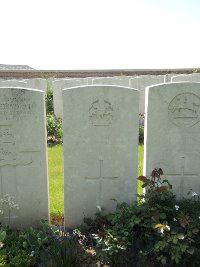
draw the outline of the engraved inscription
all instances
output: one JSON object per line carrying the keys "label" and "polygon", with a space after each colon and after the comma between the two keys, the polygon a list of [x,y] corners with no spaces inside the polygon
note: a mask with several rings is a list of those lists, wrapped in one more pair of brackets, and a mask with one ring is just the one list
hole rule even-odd
{"label": "engraved inscription", "polygon": [[[12,168],[18,166],[24,166],[29,165],[33,163],[34,153],[38,151],[18,151],[15,140],[15,136],[14,129],[12,125],[0,125],[0,198],[4,196],[5,194],[9,193],[9,188],[5,187],[5,180],[4,182],[5,177],[3,176],[2,169],[6,166],[12,166]],[[13,177],[13,183],[16,183],[16,177]],[[17,188],[15,188],[15,194],[17,197]]]}
{"label": "engraved inscription", "polygon": [[8,96],[6,93],[0,100],[0,116],[1,116],[3,120],[8,120],[24,118],[30,115],[35,113],[36,107],[36,103],[32,100],[30,96],[27,96],[26,91],[22,89],[18,90],[14,89],[16,90],[11,91],[11,95]]}
{"label": "engraved inscription", "polygon": [[89,118],[93,125],[96,126],[108,126],[112,123],[113,117],[113,108],[110,102],[106,100],[100,100],[98,99],[92,103],[90,108],[89,109]]}
{"label": "engraved inscription", "polygon": [[6,125],[8,126],[0,125],[0,163],[5,160],[14,160],[16,159],[14,135],[13,131],[12,126]]}
{"label": "engraved inscription", "polygon": [[173,98],[169,105],[168,110],[169,117],[173,123],[179,126],[184,126],[189,127],[195,125],[200,119],[199,113],[200,107],[200,98],[196,95],[192,93],[181,93],[183,94],[179,94]]}

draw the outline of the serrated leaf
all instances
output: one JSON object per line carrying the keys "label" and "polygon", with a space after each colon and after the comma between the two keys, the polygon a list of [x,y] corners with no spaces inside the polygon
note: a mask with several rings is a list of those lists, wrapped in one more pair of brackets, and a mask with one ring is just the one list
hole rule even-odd
{"label": "serrated leaf", "polygon": [[192,230],[192,232],[193,234],[197,234],[199,231],[200,230],[196,228]]}
{"label": "serrated leaf", "polygon": [[191,248],[187,250],[188,253],[192,255],[194,254],[194,250],[195,249]]}
{"label": "serrated leaf", "polygon": [[27,242],[25,240],[23,243],[23,248],[27,248]]}
{"label": "serrated leaf", "polygon": [[161,219],[165,219],[166,218],[166,214],[165,213],[161,213],[160,216]]}
{"label": "serrated leaf", "polygon": [[148,184],[149,183],[144,183],[142,186],[142,188],[146,187]]}
{"label": "serrated leaf", "polygon": [[166,265],[166,258],[164,257],[162,257],[161,262],[163,265]]}
{"label": "serrated leaf", "polygon": [[0,234],[0,242],[2,242],[6,237],[6,231],[1,231]]}

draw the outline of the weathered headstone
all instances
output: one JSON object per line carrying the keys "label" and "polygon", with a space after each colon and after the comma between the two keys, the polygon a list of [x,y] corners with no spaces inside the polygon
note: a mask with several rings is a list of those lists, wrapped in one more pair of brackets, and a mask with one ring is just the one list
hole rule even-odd
{"label": "weathered headstone", "polygon": [[175,75],[173,74],[168,74],[164,75],[164,83],[170,83],[172,79],[172,77]]}
{"label": "weathered headstone", "polygon": [[110,85],[114,85],[128,87],[129,85],[129,79],[125,76],[119,76],[117,77],[101,77],[95,78],[92,80],[92,84],[95,85],[99,84]]}
{"label": "weathered headstone", "polygon": [[148,176],[155,167],[161,167],[162,168],[167,179],[172,183],[174,192],[176,193],[179,198],[183,196],[186,197],[189,190],[191,189],[200,195],[200,167],[199,163],[200,155],[200,140],[199,136],[200,130],[200,83],[170,83],[149,87],[147,93],[148,100],[146,114],[147,112],[145,132],[145,151],[144,174]]}
{"label": "weathered headstone", "polygon": [[149,86],[156,84],[159,84],[164,82],[164,75],[143,75],[130,79],[130,87],[135,88],[139,90],[139,113],[144,113],[145,111],[145,89],[148,85]]}
{"label": "weathered headstone", "polygon": [[171,82],[200,82],[200,74],[181,74],[183,75],[172,76],[171,78]]}
{"label": "weathered headstone", "polygon": [[0,80],[0,87],[21,87],[26,88],[27,86],[27,84],[25,80],[14,80],[16,79],[10,80],[2,80],[4,79]]}
{"label": "weathered headstone", "polygon": [[24,81],[27,83],[27,88],[30,88],[40,90],[46,92],[47,90],[47,80],[45,79],[40,78],[37,78],[33,79],[28,79]]}
{"label": "weathered headstone", "polygon": [[[19,211],[14,210],[10,213],[12,225],[16,227],[34,226],[38,226],[41,219],[48,219],[48,191],[47,168],[46,137],[44,99],[44,93],[40,91],[18,88],[0,88],[0,200],[7,194],[15,198],[15,200],[19,205]],[[7,208],[2,218],[4,223],[8,223],[9,217],[9,212]]]}
{"label": "weathered headstone", "polygon": [[67,88],[69,88],[77,86],[87,85],[87,78],[82,78],[84,79],[60,79],[53,81],[52,85],[53,87],[53,94],[54,110],[54,114],[58,117],[62,118],[63,116],[63,104],[62,93],[62,89]]}
{"label": "weathered headstone", "polygon": [[124,201],[131,203],[135,201],[136,197],[137,183],[136,184],[137,170],[138,130],[138,90],[122,87],[97,85],[95,86],[86,86],[63,90],[64,109],[63,124],[64,147],[65,185],[65,223],[68,227],[72,227],[81,223],[84,217],[93,216],[97,211],[102,209],[104,212],[112,211],[116,205],[115,199],[120,202]]}

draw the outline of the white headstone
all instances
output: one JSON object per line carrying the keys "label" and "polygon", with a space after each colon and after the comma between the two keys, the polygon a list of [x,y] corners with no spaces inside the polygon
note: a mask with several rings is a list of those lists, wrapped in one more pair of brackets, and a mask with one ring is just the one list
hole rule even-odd
{"label": "white headstone", "polygon": [[16,80],[12,79],[14,80],[0,80],[0,87],[21,87],[26,88],[27,86],[27,85],[26,81],[22,80]]}
{"label": "white headstone", "polygon": [[159,84],[164,82],[164,75],[143,75],[130,79],[130,87],[135,88],[139,90],[139,113],[144,113],[145,111],[145,89],[148,85],[149,86],[156,84]]}
{"label": "white headstone", "polygon": [[45,79],[40,78],[37,78],[33,79],[29,79],[25,80],[27,84],[27,87],[30,88],[40,90],[46,92],[47,90],[47,80]]}
{"label": "white headstone", "polygon": [[91,217],[100,209],[105,212],[112,211],[116,205],[116,202],[110,199],[115,199],[119,202],[133,203],[136,198],[137,182],[136,184],[137,170],[138,130],[138,90],[123,87],[111,86],[86,86],[63,90],[64,108],[63,126],[64,146],[64,163],[65,169],[64,173],[65,193],[65,223],[68,227],[72,227],[81,223],[84,216]]}
{"label": "white headstone", "polygon": [[171,82],[200,82],[200,74],[181,74],[183,75],[179,75],[171,77]]}
{"label": "white headstone", "polygon": [[76,86],[87,85],[87,78],[83,78],[81,79],[61,79],[53,81],[52,85],[53,87],[53,94],[54,110],[54,114],[58,117],[62,118],[63,116],[63,106],[62,93],[62,89],[67,88],[75,87]]}
{"label": "white headstone", "polygon": [[128,87],[129,85],[129,79],[125,76],[118,76],[116,77],[101,77],[95,78],[92,80],[92,84],[94,85],[101,84],[110,85],[114,85]]}
{"label": "white headstone", "polygon": [[96,78],[93,77],[87,77],[87,85],[92,85],[93,78],[94,79]]}
{"label": "white headstone", "polygon": [[168,74],[164,75],[164,83],[168,83],[172,82],[172,77],[175,75],[173,74]]}
{"label": "white headstone", "polygon": [[150,87],[147,92],[148,102],[146,113],[145,142],[145,151],[144,174],[148,176],[155,167],[161,167],[168,180],[172,183],[174,192],[176,193],[178,197],[186,197],[190,188],[197,193],[200,194],[200,166],[199,162],[200,152],[200,83],[170,83]]}
{"label": "white headstone", "polygon": [[[14,210],[10,212],[12,225],[16,227],[35,226],[39,225],[41,219],[48,219],[48,191],[47,168],[46,136],[44,98],[44,93],[36,90],[17,88],[0,88],[0,200],[7,194],[14,197],[19,206],[19,211]],[[3,216],[3,222],[8,223],[9,218],[7,209]]]}

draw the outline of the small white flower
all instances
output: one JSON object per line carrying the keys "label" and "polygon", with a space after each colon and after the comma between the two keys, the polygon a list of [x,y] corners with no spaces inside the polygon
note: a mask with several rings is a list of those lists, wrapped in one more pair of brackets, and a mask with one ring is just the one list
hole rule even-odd
{"label": "small white flower", "polygon": [[186,237],[182,234],[179,234],[178,237],[178,239],[182,240]]}
{"label": "small white flower", "polygon": [[35,252],[36,251],[31,251],[31,252],[30,256],[34,256]]}
{"label": "small white flower", "polygon": [[0,244],[0,250],[4,245],[1,241]]}
{"label": "small white flower", "polygon": [[196,193],[196,192],[192,192],[192,197],[199,195]]}
{"label": "small white flower", "polygon": [[165,230],[170,231],[170,226],[166,225],[165,226]]}
{"label": "small white flower", "polygon": [[98,205],[97,208],[99,211],[100,213],[102,210],[102,209],[100,205]]}
{"label": "small white flower", "polygon": [[198,218],[200,219],[200,215]]}
{"label": "small white flower", "polygon": [[175,218],[173,218],[173,221],[177,221],[177,219]]}
{"label": "small white flower", "polygon": [[177,205],[175,205],[175,209],[178,210],[179,210],[179,206]]}

